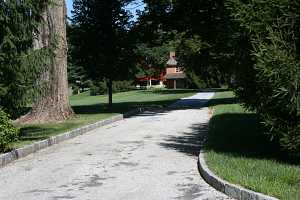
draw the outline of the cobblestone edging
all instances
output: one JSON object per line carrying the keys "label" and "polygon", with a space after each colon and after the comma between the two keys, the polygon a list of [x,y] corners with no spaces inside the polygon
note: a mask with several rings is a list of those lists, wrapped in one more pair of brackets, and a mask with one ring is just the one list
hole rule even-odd
{"label": "cobblestone edging", "polygon": [[198,158],[198,168],[201,175],[208,184],[209,184],[216,189],[224,193],[230,197],[239,200],[279,200],[279,199],[249,190],[239,186],[235,185],[223,180],[215,175],[208,167],[205,161],[204,156],[205,152],[201,151]]}
{"label": "cobblestone edging", "polygon": [[10,163],[18,159],[19,159],[36,152],[40,150],[73,138],[91,131],[103,126],[116,122],[145,111],[148,110],[153,110],[159,108],[157,107],[147,107],[143,108],[138,108],[130,111],[124,114],[117,115],[107,119],[82,127],[76,129],[71,131],[60,134],[56,136],[53,136],[45,140],[39,141],[34,143],[12,151],[4,154],[0,154],[0,168],[5,166]]}

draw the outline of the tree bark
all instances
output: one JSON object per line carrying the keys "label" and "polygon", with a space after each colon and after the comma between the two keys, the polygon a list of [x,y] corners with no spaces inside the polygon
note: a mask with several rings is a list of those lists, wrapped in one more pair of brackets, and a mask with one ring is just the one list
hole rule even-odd
{"label": "tree bark", "polygon": [[34,43],[35,49],[47,48],[51,48],[53,52],[51,56],[50,62],[42,74],[38,83],[42,88],[40,94],[29,113],[17,120],[17,122],[24,123],[34,123],[57,122],[62,122],[72,117],[74,113],[69,102],[69,95],[67,73],[67,51],[66,28],[66,9],[65,0],[57,0],[47,6],[42,15],[43,21],[40,27],[39,34]]}

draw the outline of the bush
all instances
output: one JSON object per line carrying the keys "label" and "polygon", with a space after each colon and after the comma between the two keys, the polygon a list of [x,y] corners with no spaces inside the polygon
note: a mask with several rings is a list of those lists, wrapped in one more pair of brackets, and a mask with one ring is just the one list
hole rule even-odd
{"label": "bush", "polygon": [[200,76],[196,75],[194,71],[191,70],[186,72],[187,76],[188,84],[191,89],[202,89],[207,88],[207,84],[202,80]]}
{"label": "bush", "polygon": [[133,82],[131,81],[114,81],[113,84],[113,92],[124,92],[129,91],[135,89],[134,85],[133,87]]}
{"label": "bush", "polygon": [[166,88],[162,87],[152,87],[151,90],[152,93],[158,93],[159,94],[166,90]]}
{"label": "bush", "polygon": [[[238,96],[244,103],[247,108],[257,111],[266,126],[270,128],[270,133],[272,138],[278,139],[283,149],[287,151],[292,155],[300,156],[300,65],[299,50],[300,38],[295,36],[300,34],[299,29],[300,25],[299,4],[293,5],[294,1],[273,0],[267,3],[266,1],[244,1],[232,0],[231,9],[234,9],[233,13],[236,20],[247,34],[252,47],[251,52],[248,56],[250,62],[244,62],[237,77],[237,86],[236,91]],[[257,9],[253,10],[254,6]]]}
{"label": "bush", "polygon": [[0,152],[4,152],[8,151],[11,147],[11,143],[15,142],[18,140],[19,134],[19,130],[14,127],[11,122],[7,114],[0,109]]}
{"label": "bush", "polygon": [[[114,81],[113,84],[113,89],[112,87],[113,93],[121,92],[124,92],[129,91],[134,89],[133,82],[131,81]],[[94,84],[90,89],[90,95],[93,96],[107,94],[107,85],[105,81],[101,81],[94,83]]]}
{"label": "bush", "polygon": [[102,95],[107,93],[107,87],[106,82],[102,81],[101,81],[94,83],[94,84],[90,89],[90,94],[91,96]]}
{"label": "bush", "polygon": [[79,87],[75,85],[75,86],[72,87],[72,94],[75,95],[76,95],[80,93],[80,88]]}
{"label": "bush", "polygon": [[96,96],[97,94],[97,87],[94,85],[93,84],[90,88],[90,96]]}
{"label": "bush", "polygon": [[257,96],[256,98],[259,103],[256,103],[250,106],[254,107],[262,117],[266,125],[270,127],[274,136],[279,139],[282,147],[292,153],[300,155],[300,104],[300,98],[299,94],[300,88],[300,62],[291,56],[291,52],[280,49],[275,49],[273,45],[267,45],[262,48],[267,49],[267,51],[262,51],[257,53],[257,62],[255,66],[257,72],[256,81],[260,84],[256,92]]}

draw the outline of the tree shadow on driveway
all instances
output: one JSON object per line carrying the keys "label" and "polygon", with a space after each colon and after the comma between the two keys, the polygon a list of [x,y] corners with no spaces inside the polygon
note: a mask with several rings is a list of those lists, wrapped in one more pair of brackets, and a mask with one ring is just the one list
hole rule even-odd
{"label": "tree shadow on driveway", "polygon": [[160,145],[167,149],[174,150],[186,154],[190,156],[198,156],[200,150],[203,146],[206,140],[207,133],[208,129],[208,125],[207,123],[204,123],[200,124],[195,124],[191,126],[192,132],[185,132],[182,134],[178,136],[167,136],[164,141],[164,142],[160,143]]}
{"label": "tree shadow on driveway", "polygon": [[299,164],[299,160],[294,160],[289,158],[286,153],[281,151],[277,141],[271,141],[270,136],[265,133],[265,127],[261,124],[258,116],[253,113],[230,113],[226,114],[222,114],[213,116],[208,124],[199,123],[191,126],[191,132],[185,132],[179,135],[172,136],[168,135],[160,145],[167,149],[174,150],[190,156],[198,156],[201,149],[210,150],[221,153],[229,154],[235,157],[240,157],[260,159],[269,159],[276,160],[281,163]]}
{"label": "tree shadow on driveway", "polygon": [[233,154],[238,156],[253,157],[257,158],[263,156],[272,158],[278,155],[278,150],[276,145],[270,142],[269,138],[265,135],[261,129],[262,127],[258,120],[257,116],[254,114],[247,114],[231,113],[229,114],[224,114],[213,116],[208,123],[193,124],[190,128],[192,132],[185,132],[179,135],[172,136],[168,136],[161,145],[166,148],[175,150],[189,155],[198,156],[200,150],[205,147],[208,150]]}

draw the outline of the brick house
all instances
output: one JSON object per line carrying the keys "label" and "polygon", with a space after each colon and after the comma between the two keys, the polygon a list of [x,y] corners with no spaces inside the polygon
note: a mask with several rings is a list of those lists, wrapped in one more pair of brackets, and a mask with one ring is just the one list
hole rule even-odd
{"label": "brick house", "polygon": [[183,68],[179,67],[177,62],[176,60],[176,56],[175,52],[170,52],[170,57],[166,65],[165,86],[166,84],[167,88],[171,89],[186,88],[187,84],[186,78],[186,74],[184,73]]}
{"label": "brick house", "polygon": [[140,88],[163,87],[164,87],[165,75],[165,70],[161,71],[157,71],[155,74],[157,75],[149,76],[142,76],[136,77],[137,79],[137,87]]}
{"label": "brick house", "polygon": [[186,88],[187,84],[186,78],[186,74],[184,73],[183,68],[178,67],[176,59],[175,52],[170,52],[170,56],[168,61],[166,64],[166,69],[162,71],[161,71],[155,76],[150,77],[146,76],[141,77],[137,77],[137,87],[151,87],[156,86],[161,87],[165,86],[169,89],[173,89]]}

